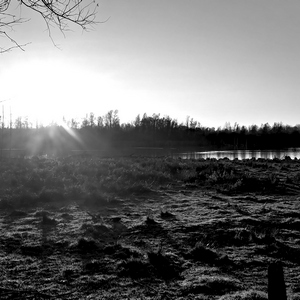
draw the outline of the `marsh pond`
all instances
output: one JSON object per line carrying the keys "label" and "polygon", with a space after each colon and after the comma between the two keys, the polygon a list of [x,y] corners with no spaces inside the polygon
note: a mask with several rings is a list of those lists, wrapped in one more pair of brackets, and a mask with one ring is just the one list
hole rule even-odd
{"label": "marsh pond", "polygon": [[98,150],[93,151],[77,150],[72,150],[70,153],[74,155],[87,154],[94,156],[135,156],[158,157],[166,157],[188,159],[222,159],[227,158],[231,160],[236,159],[242,160],[243,159],[253,159],[251,158],[260,159],[258,158],[267,159],[284,159],[287,155],[292,159],[296,158],[300,158],[300,148],[291,148],[279,150],[213,150],[209,150],[205,148],[170,148],[148,147],[131,147],[133,148],[112,149],[100,151]]}
{"label": "marsh pond", "polygon": [[300,158],[300,148],[288,148],[290,149],[278,150],[228,150],[218,151],[220,150],[214,151],[195,151],[177,152],[179,153],[174,152],[173,156],[175,157],[177,156],[186,159],[205,159],[209,158],[220,159],[227,158],[231,160],[236,159],[242,160],[243,159],[249,159],[253,158],[258,159],[258,158],[267,159],[275,159],[273,158],[284,159],[287,155],[292,159],[296,158]]}

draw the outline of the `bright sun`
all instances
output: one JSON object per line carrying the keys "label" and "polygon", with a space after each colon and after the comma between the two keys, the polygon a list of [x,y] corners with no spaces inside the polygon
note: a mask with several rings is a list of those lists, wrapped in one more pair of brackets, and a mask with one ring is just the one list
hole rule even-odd
{"label": "bright sun", "polygon": [[103,115],[108,111],[112,109],[123,109],[122,114],[126,113],[124,109],[129,111],[131,108],[126,105],[126,99],[132,96],[126,92],[127,89],[115,80],[111,74],[102,74],[88,69],[87,67],[79,65],[75,66],[69,63],[57,60],[33,60],[16,64],[6,71],[5,79],[0,77],[2,85],[4,88],[1,92],[1,100],[11,100],[3,103],[7,108],[11,108],[13,120],[20,116],[28,116],[33,124],[37,122],[47,125],[53,121],[61,125],[64,116],[68,121],[72,118],[82,118],[91,112],[97,115]]}

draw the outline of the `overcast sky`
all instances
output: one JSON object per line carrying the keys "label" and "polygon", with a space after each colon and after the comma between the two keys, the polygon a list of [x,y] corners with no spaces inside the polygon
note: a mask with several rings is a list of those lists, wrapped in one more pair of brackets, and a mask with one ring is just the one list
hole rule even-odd
{"label": "overcast sky", "polygon": [[[0,55],[0,101],[10,99],[13,117],[26,114],[44,120],[76,117],[80,118],[91,112],[101,116],[111,109],[118,109],[121,122],[132,122],[139,113],[167,115],[184,123],[188,115],[206,126],[222,126],[227,122],[245,125],[280,122],[292,125],[300,124],[300,1],[296,0],[157,0],[100,0],[97,20],[102,21],[110,18],[106,23],[95,26],[94,31],[86,32],[73,26],[71,31],[64,36],[54,29],[52,34],[58,48],[54,46],[47,33],[45,24],[39,15],[28,13],[24,7],[21,12],[32,20],[16,28],[11,34],[20,44],[31,42],[24,51],[16,50]],[[1,38],[0,43],[5,46],[5,40]]]}

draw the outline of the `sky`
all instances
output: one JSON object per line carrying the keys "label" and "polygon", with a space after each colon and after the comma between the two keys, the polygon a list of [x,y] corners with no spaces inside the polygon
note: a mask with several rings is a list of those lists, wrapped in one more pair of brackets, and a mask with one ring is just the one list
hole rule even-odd
{"label": "sky", "polygon": [[[0,55],[0,98],[7,117],[11,108],[13,118],[28,115],[30,119],[45,123],[52,121],[60,122],[63,116],[67,119],[76,118],[80,120],[92,112],[97,116],[103,116],[110,110],[118,110],[121,123],[131,122],[140,114],[167,116],[184,123],[188,116],[208,127],[222,127],[228,122],[247,126],[278,122],[291,125],[300,124],[300,0],[152,0],[99,0],[97,20],[106,22],[95,25],[93,29],[87,32],[71,24],[70,30],[63,35],[54,27],[51,32],[53,41],[49,37],[45,23],[40,16],[12,2],[10,10],[31,20],[16,27],[10,34],[20,44],[31,43],[24,47],[25,51],[17,49]],[[0,46],[10,45],[2,36]]]}

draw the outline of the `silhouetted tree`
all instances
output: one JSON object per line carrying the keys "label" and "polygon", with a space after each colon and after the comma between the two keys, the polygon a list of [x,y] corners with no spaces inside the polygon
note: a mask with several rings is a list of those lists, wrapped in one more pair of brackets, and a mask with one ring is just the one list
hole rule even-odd
{"label": "silhouetted tree", "polygon": [[120,125],[120,120],[118,116],[118,110],[109,110],[104,117],[104,124],[106,128],[118,128]]}
{"label": "silhouetted tree", "polygon": [[97,127],[99,128],[103,128],[104,126],[104,122],[103,117],[99,116],[97,119]]}
{"label": "silhouetted tree", "polygon": [[88,117],[86,116],[87,117],[83,118],[81,125],[82,128],[90,126],[90,123]]}
{"label": "silhouetted tree", "polygon": [[140,115],[138,114],[133,123],[134,126],[136,127],[140,127],[141,126],[141,122]]}
{"label": "silhouetted tree", "polygon": [[23,126],[22,119],[22,117],[17,117],[17,118],[14,123],[14,127],[19,129],[20,128],[24,127]]}
{"label": "silhouetted tree", "polygon": [[91,112],[89,116],[89,126],[94,127],[95,127],[95,117],[94,113]]}
{"label": "silhouetted tree", "polygon": [[112,127],[115,128],[119,128],[120,126],[120,120],[118,114],[118,110],[114,110],[113,112],[112,123]]}
{"label": "silhouetted tree", "polygon": [[77,129],[79,125],[78,121],[76,121],[73,117],[70,122],[70,125],[69,126],[73,129]]}

